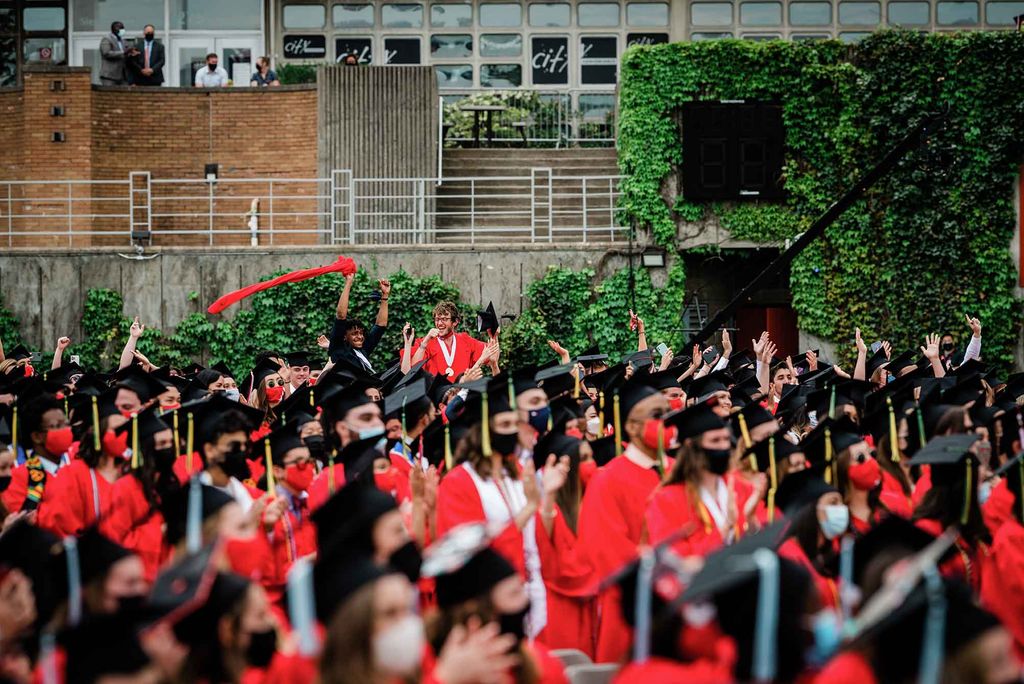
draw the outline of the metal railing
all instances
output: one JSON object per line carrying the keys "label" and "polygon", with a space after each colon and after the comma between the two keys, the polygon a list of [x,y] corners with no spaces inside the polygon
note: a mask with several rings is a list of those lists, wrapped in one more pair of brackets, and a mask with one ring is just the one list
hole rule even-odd
{"label": "metal railing", "polygon": [[126,180],[78,181],[0,181],[0,230],[6,229],[7,247],[52,247],[144,245],[177,246],[259,246],[313,244],[472,244],[494,242],[616,241],[625,239],[618,176],[559,176],[549,168],[533,168],[528,175],[400,178],[358,178],[348,169],[335,170],[326,178],[266,178],[168,179],[152,177],[149,172],[132,172]]}
{"label": "metal railing", "polygon": [[[612,147],[615,143],[615,93],[610,91],[548,91],[529,89],[498,90],[494,89],[450,89],[441,92],[443,124],[442,135],[444,145],[451,147],[494,146],[545,147],[592,146]],[[472,106],[502,107],[499,111],[473,113]],[[487,136],[489,120],[491,136]]]}

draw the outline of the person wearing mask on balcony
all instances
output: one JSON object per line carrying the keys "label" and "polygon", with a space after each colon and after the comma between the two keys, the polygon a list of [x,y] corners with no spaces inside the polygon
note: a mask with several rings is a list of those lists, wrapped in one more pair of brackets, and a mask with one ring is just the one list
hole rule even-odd
{"label": "person wearing mask on balcony", "polygon": [[210,88],[224,87],[228,85],[229,78],[227,72],[221,67],[219,67],[217,53],[209,53],[206,57],[206,67],[199,69],[196,73],[194,83],[195,87]]}
{"label": "person wearing mask on balcony", "polygon": [[129,74],[126,61],[138,55],[138,51],[134,48],[127,46],[125,42],[125,28],[123,23],[115,20],[111,25],[111,33],[101,38],[99,50],[101,58],[100,75],[100,84],[108,86],[127,85]]}
{"label": "person wearing mask on balcony", "polygon": [[270,58],[267,56],[262,56],[256,60],[256,70],[253,74],[250,81],[250,86],[259,87],[280,86],[281,84],[275,71],[270,68]]}
{"label": "person wearing mask on balcony", "polygon": [[155,28],[152,24],[148,24],[144,27],[142,45],[141,49],[137,49],[135,55],[130,64],[133,69],[133,84],[141,86],[160,86],[164,83],[163,68],[166,60],[164,46],[155,40]]}

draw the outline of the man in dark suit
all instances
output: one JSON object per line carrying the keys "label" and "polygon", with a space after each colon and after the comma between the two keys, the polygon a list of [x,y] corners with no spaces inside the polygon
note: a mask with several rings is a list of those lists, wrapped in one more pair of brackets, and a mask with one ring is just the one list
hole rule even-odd
{"label": "man in dark suit", "polygon": [[163,84],[164,80],[162,69],[165,63],[165,51],[164,46],[155,40],[155,27],[147,24],[144,28],[143,40],[132,63],[135,71],[134,84],[140,86],[159,86]]}

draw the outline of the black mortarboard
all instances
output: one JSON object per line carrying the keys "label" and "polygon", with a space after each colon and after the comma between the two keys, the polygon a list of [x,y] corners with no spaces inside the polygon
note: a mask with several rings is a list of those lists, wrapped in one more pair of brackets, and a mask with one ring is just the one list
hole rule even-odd
{"label": "black mortarboard", "polygon": [[[185,538],[186,534],[189,500],[191,487],[185,486],[166,494],[161,502],[160,509],[165,522],[164,539],[173,547]],[[205,521],[234,500],[229,494],[217,488],[206,485],[201,485],[201,520]]]}
{"label": "black mortarboard", "polygon": [[348,550],[357,553],[373,554],[372,528],[375,522],[386,513],[397,509],[397,503],[391,495],[377,488],[373,482],[359,480],[348,483],[330,497],[310,515],[316,527],[317,545],[323,555]]}
{"label": "black mortarboard", "polygon": [[[184,375],[190,377],[194,376],[203,370],[205,370],[204,366],[194,361],[190,361],[187,365],[182,368],[181,371]],[[213,369],[224,374],[230,375],[230,373],[226,373],[222,370],[218,369]]]}
{"label": "black mortarboard", "polygon": [[334,460],[344,465],[345,482],[351,482],[369,475],[372,469],[373,463],[375,459],[384,456],[377,447],[381,440],[380,435],[362,440],[351,442],[344,447],[337,455]]}
{"label": "black mortarboard", "polygon": [[[836,464],[839,454],[846,449],[864,440],[860,433],[860,428],[845,415],[836,420],[825,418],[819,421],[817,426],[802,439],[800,445],[812,467],[820,474]],[[834,473],[828,477],[833,477]]]}
{"label": "black mortarboard", "polygon": [[910,366],[914,366],[917,356],[915,352],[911,351],[905,351],[891,358],[887,367],[887,371],[894,375],[898,375],[901,370]]}
{"label": "black mortarboard", "polygon": [[25,347],[24,345],[19,343],[15,347],[5,354],[5,358],[18,361],[31,358],[32,352]]}
{"label": "black mortarboard", "polygon": [[578,461],[581,440],[555,431],[549,431],[539,438],[533,449],[533,459],[535,467],[538,471],[545,466],[549,455],[555,455],[557,460],[562,456],[569,456],[572,461]]}
{"label": "black mortarboard", "polygon": [[115,435],[128,434],[128,445],[132,450],[132,468],[140,467],[143,441],[153,439],[156,434],[171,429],[161,418],[159,414],[159,407],[155,404],[130,418],[127,422],[115,429]]}
{"label": "black mortarboard", "polygon": [[266,445],[269,441],[272,460],[275,465],[282,466],[286,455],[290,450],[305,447],[299,435],[297,422],[293,419],[252,444],[251,453],[255,458],[265,458]]}
{"label": "black mortarboard", "polygon": [[234,374],[224,361],[219,361],[211,366],[209,368],[218,372],[223,376],[234,378]]}
{"label": "black mortarboard", "polygon": [[266,377],[279,373],[282,367],[274,360],[268,357],[258,363],[243,380],[240,384],[240,389],[243,397],[248,397],[262,382]]}
{"label": "black mortarboard", "polygon": [[384,383],[381,390],[386,394],[390,394],[419,380],[424,380],[429,379],[430,373],[425,370],[426,361],[424,360],[411,367],[409,371],[397,379],[393,382]]}
{"label": "black mortarboard", "polygon": [[470,425],[481,420],[484,408],[484,396],[486,395],[487,410],[488,416],[492,417],[496,414],[515,410],[514,403],[514,389],[508,375],[503,373],[491,378],[483,378],[467,383],[463,383],[459,386],[470,391],[465,401],[465,409],[459,417],[460,421]]}
{"label": "black mortarboard", "polygon": [[571,373],[575,366],[571,363],[553,366],[537,371],[534,377],[535,384],[546,393],[549,399],[565,393],[574,388],[576,380]]}
{"label": "black mortarboard", "polygon": [[728,386],[731,379],[725,371],[717,371],[700,378],[696,379],[691,382],[687,390],[688,398],[692,398],[699,402],[720,391],[728,391]]}
{"label": "black mortarboard", "polygon": [[756,375],[749,375],[732,386],[729,391],[733,406],[741,408],[754,402],[753,398],[754,394],[760,393],[760,382]]}
{"label": "black mortarboard", "polygon": [[602,467],[615,458],[616,454],[616,445],[614,435],[611,435],[589,442],[593,453],[593,460],[597,463],[598,467]]}
{"label": "black mortarboard", "polygon": [[773,458],[777,467],[779,462],[793,454],[802,453],[801,447],[791,442],[779,432],[757,443],[745,451],[744,458],[753,459],[752,464],[757,472],[770,472]]}
{"label": "black mortarboard", "polygon": [[150,664],[150,660],[139,641],[140,626],[137,622],[137,616],[122,612],[111,614],[90,615],[75,627],[62,632],[59,638],[66,660],[64,671],[66,684],[91,684],[95,682],[117,680],[117,675],[130,675],[139,672]]}
{"label": "black mortarboard", "polygon": [[839,491],[830,484],[826,483],[819,471],[810,468],[788,473],[779,485],[775,495],[775,504],[787,517],[791,519],[806,506],[814,504],[823,494]]}
{"label": "black mortarboard", "polygon": [[0,414],[0,447],[5,447],[11,445],[11,441],[12,435],[10,425],[7,416]]}
{"label": "black mortarboard", "polygon": [[681,386],[678,380],[679,370],[674,368],[670,368],[665,370],[651,373],[643,377],[644,381],[650,386],[658,390],[666,390],[674,388],[680,388]]}
{"label": "black mortarboard", "polygon": [[888,515],[873,526],[855,541],[853,552],[853,581],[859,588],[864,589],[865,573],[872,561],[881,554],[885,554],[886,561],[891,564],[900,558],[913,555],[921,551],[934,541],[935,537],[921,529],[911,522],[897,515]]}
{"label": "black mortarboard", "polygon": [[313,387],[308,384],[303,384],[275,407],[275,412],[278,417],[278,422],[282,423],[286,422],[301,413],[306,415],[313,416],[317,415],[317,409],[314,396]]}
{"label": "black mortarboard", "polygon": [[886,355],[884,347],[880,347],[866,360],[865,369],[865,377],[869,379],[872,377],[875,371],[889,363],[889,359]]}
{"label": "black mortarboard", "polygon": [[781,421],[787,421],[791,419],[794,414],[806,405],[809,392],[803,385],[796,385],[788,384],[783,386],[782,392],[775,410],[775,417]]}
{"label": "black mortarboard", "polygon": [[95,527],[90,527],[77,538],[77,547],[79,559],[79,575],[83,585],[106,574],[115,563],[134,554],[124,547],[105,536]]}
{"label": "black mortarboard", "polygon": [[384,402],[384,416],[392,418],[401,418],[403,409],[410,412],[414,410],[416,402],[427,398],[426,387],[426,380],[419,379],[386,396]]}
{"label": "black mortarboard", "polygon": [[286,356],[287,363],[291,366],[310,366],[311,362],[312,356],[309,352],[302,350],[288,353]]}
{"label": "black mortarboard", "polygon": [[20,569],[31,581],[37,615],[35,625],[42,626],[50,622],[55,611],[67,597],[68,587],[67,565],[64,547],[58,537],[24,519],[15,521],[0,534],[0,567]]}
{"label": "black mortarboard", "polygon": [[132,390],[138,395],[141,402],[145,403],[166,391],[166,386],[161,382],[136,366],[130,366],[118,374],[117,386]]}
{"label": "black mortarboard", "polygon": [[609,359],[607,354],[601,354],[595,345],[583,351],[579,356],[576,357],[575,362],[586,366],[593,365],[600,362],[605,362]]}
{"label": "black mortarboard", "polygon": [[571,396],[562,396],[550,402],[551,416],[551,431],[564,432],[568,422],[583,417],[584,411],[579,400],[575,399]]}
{"label": "black mortarboard", "polygon": [[455,466],[454,457],[456,446],[468,428],[462,423],[458,421],[452,421],[446,424],[442,419],[438,418],[430,424],[422,434],[423,446],[423,454],[429,465],[440,467],[443,462],[449,471]]}
{"label": "black mortarboard", "polygon": [[667,414],[664,419],[665,427],[672,426],[677,427],[679,440],[696,436],[712,430],[725,428],[729,425],[713,411],[718,402],[710,401],[704,401],[689,407]]}
{"label": "black mortarboard", "polygon": [[437,603],[442,609],[451,607],[472,599],[486,595],[492,587],[503,580],[516,575],[515,569],[504,557],[487,545],[480,549],[460,566],[451,568],[446,572],[435,576]]}
{"label": "black mortarboard", "polygon": [[[807,352],[805,352],[797,357],[793,363],[794,368],[797,372],[797,374],[803,374],[810,371],[810,364],[806,356]],[[815,356],[820,358],[820,349],[814,349],[816,350],[811,350]]]}
{"label": "black mortarboard", "polygon": [[43,375],[45,379],[59,381],[65,384],[70,384],[70,378],[76,375],[85,375],[85,369],[77,363],[73,362],[66,362],[57,368],[46,371]]}
{"label": "black mortarboard", "polygon": [[931,465],[931,476],[933,484],[952,484],[964,481],[966,497],[973,496],[974,488],[970,483],[972,478],[967,476],[965,467],[972,472],[978,461],[977,456],[971,452],[971,447],[980,438],[974,434],[955,434],[933,437],[915,453],[912,459],[912,465]]}
{"label": "black mortarboard", "polygon": [[948,389],[941,393],[940,398],[941,403],[956,406],[962,406],[970,402],[976,402],[984,396],[984,390],[981,385],[981,375],[974,375]]}
{"label": "black mortarboard", "polygon": [[193,415],[194,425],[195,444],[199,445],[211,438],[215,423],[225,414],[229,412],[237,414],[241,419],[248,431],[254,430],[262,423],[264,415],[262,411],[227,398],[221,393],[215,392],[207,399],[183,404],[180,408],[161,417],[167,426],[173,427],[174,415],[178,415],[179,435],[187,433],[187,425],[188,415]]}
{"label": "black mortarboard", "polygon": [[317,405],[341,419],[349,410],[368,403],[372,403],[371,399],[366,395],[367,386],[361,383],[354,383],[345,387],[332,387],[327,392],[327,385],[322,386],[319,381],[313,390]]}
{"label": "black mortarboard", "polygon": [[378,565],[368,556],[356,553],[348,554],[335,553],[319,557],[313,571],[315,591],[314,593],[317,617],[322,624],[329,624],[336,611],[354,594],[362,588],[379,579],[395,572],[390,568]]}
{"label": "black mortarboard", "polygon": [[647,349],[627,354],[622,360],[622,364],[631,365],[636,370],[644,369],[653,365],[653,354],[651,350]]}
{"label": "black mortarboard", "polygon": [[453,385],[443,374],[439,374],[432,377],[427,387],[427,393],[432,403],[436,406],[442,403],[445,397]]}
{"label": "black mortarboard", "polygon": [[740,411],[733,413],[730,418],[733,435],[738,439],[742,439],[746,442],[748,438],[747,431],[755,427],[763,424],[772,423],[777,424],[775,417],[766,409],[756,402],[752,402],[743,407]]}
{"label": "black mortarboard", "polygon": [[492,335],[497,333],[500,326],[500,322],[493,306],[493,302],[489,302],[485,309],[477,311],[477,331],[481,333],[485,331]]}

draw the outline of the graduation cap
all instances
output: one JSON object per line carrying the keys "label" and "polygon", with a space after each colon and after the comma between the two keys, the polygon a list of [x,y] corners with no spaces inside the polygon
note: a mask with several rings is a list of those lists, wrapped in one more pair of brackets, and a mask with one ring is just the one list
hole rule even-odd
{"label": "graduation cap", "polygon": [[445,464],[445,468],[448,472],[455,467],[454,456],[456,446],[468,429],[465,425],[457,421],[444,422],[440,417],[431,423],[422,434],[423,454],[430,465],[440,468],[441,464]]}
{"label": "graduation cap", "polygon": [[64,671],[66,684],[93,684],[94,682],[116,680],[119,675],[134,675],[150,665],[150,659],[140,644],[139,638],[140,626],[137,616],[123,612],[91,615],[84,621],[72,628],[63,631],[58,639],[66,659]]}
{"label": "graduation cap", "polygon": [[355,408],[373,402],[366,394],[367,386],[358,382],[342,387],[326,385],[322,385],[318,382],[314,389],[314,397],[317,404],[324,410],[325,414],[336,417],[337,420],[341,420],[347,412]]}
{"label": "graduation cap", "polygon": [[569,396],[562,396],[550,402],[551,418],[551,427],[550,431],[565,432],[566,426],[569,422],[575,420],[584,416],[584,410],[580,401]]}
{"label": "graduation cap", "polygon": [[737,353],[734,353],[730,358],[727,365],[727,369],[732,372],[754,365],[756,361],[756,355],[749,349],[745,349]]}
{"label": "graduation cap", "polygon": [[730,376],[724,371],[717,371],[696,379],[691,382],[687,391],[688,397],[692,398],[700,402],[720,391],[727,392],[731,381]]}
{"label": "graduation cap", "polygon": [[0,447],[11,446],[13,441],[12,438],[12,434],[8,417],[4,415],[0,415]]}
{"label": "graduation cap", "polygon": [[774,416],[757,402],[751,402],[744,406],[737,412],[733,413],[730,419],[733,435],[742,440],[744,445],[748,448],[753,445],[749,432],[753,428],[763,424],[778,424]]}
{"label": "graduation cap", "polygon": [[125,423],[114,430],[115,434],[119,436],[125,434],[129,436],[128,443],[132,453],[131,462],[132,470],[142,466],[142,445],[144,441],[153,440],[158,433],[172,429],[160,418],[158,405],[154,405],[134,415]]}
{"label": "graduation cap", "polygon": [[331,496],[310,515],[316,527],[317,547],[322,550],[321,555],[327,556],[344,551],[372,554],[374,550],[373,537],[373,527],[377,520],[387,513],[398,509],[395,499],[389,494],[377,488],[373,482],[360,479],[346,484]]}
{"label": "graduation cap", "polygon": [[890,363],[889,359],[886,355],[884,347],[880,347],[866,360],[865,369],[865,377],[869,379],[874,375],[875,371],[886,366],[886,365]]}
{"label": "graduation cap", "polygon": [[754,375],[750,375],[731,387],[729,391],[731,401],[734,407],[742,408],[754,402],[753,395],[760,392],[760,380]]}
{"label": "graduation cap", "polygon": [[5,357],[16,361],[20,361],[24,359],[30,359],[32,355],[31,351],[27,349],[24,345],[19,343],[15,347],[5,354]]}
{"label": "graduation cap", "polygon": [[817,426],[803,438],[800,445],[810,463],[812,469],[819,475],[823,474],[826,482],[836,483],[838,458],[840,453],[863,440],[859,426],[846,416],[836,419],[827,418],[820,420]]}
{"label": "graduation cap", "polygon": [[103,576],[120,560],[134,555],[134,553],[110,539],[93,526],[84,531],[77,539],[77,547],[79,558],[80,579],[83,585]]}
{"label": "graduation cap", "polygon": [[[806,357],[806,352],[800,355],[793,364],[794,367],[797,371],[799,375],[810,371],[810,364]],[[813,350],[808,350],[813,352],[816,357],[820,357],[820,349]]]}
{"label": "graduation cap", "polygon": [[383,384],[382,390],[386,394],[390,394],[419,380],[430,378],[430,373],[425,370],[426,361],[424,360],[411,367],[409,371],[393,382]]}
{"label": "graduation cap", "polygon": [[602,467],[616,457],[617,453],[616,441],[614,435],[611,435],[589,442],[593,455],[593,459],[598,467]]}
{"label": "graduation cap", "polygon": [[653,365],[653,354],[650,349],[633,352],[626,355],[622,360],[623,364],[631,366],[636,370],[644,369]]}
{"label": "graduation cap", "polygon": [[984,390],[981,386],[981,375],[974,375],[963,381],[940,393],[940,399],[941,403],[956,406],[962,406],[970,402],[976,402],[984,396]]}
{"label": "graduation cap", "polygon": [[425,380],[419,379],[409,385],[405,386],[386,396],[384,402],[384,419],[397,418],[402,420],[403,433],[407,431],[407,424],[415,423],[431,409],[432,403],[427,395],[427,386]]}
{"label": "graduation cap", "polygon": [[825,481],[815,469],[808,468],[803,470],[788,473],[779,484],[775,496],[775,504],[787,517],[791,519],[806,506],[814,504],[822,496],[829,493],[838,491],[835,487]]}
{"label": "graduation cap", "polygon": [[886,568],[903,558],[913,555],[925,549],[935,540],[934,536],[926,532],[913,523],[897,515],[888,515],[855,541],[853,549],[853,581],[866,595],[868,599],[877,587],[874,582],[882,578],[874,578],[870,586],[866,584],[868,570],[878,571],[870,567],[875,560],[881,558]]}
{"label": "graduation cap", "polygon": [[662,419],[666,427],[675,427],[677,431],[677,436],[680,441],[687,438],[694,437],[712,430],[727,428],[728,424],[713,411],[717,403],[713,400],[708,400],[668,414]]}
{"label": "graduation cap", "polygon": [[585,367],[591,367],[598,364],[608,365],[604,363],[609,359],[608,354],[601,354],[596,346],[591,346],[576,357],[575,362],[581,364]]}
{"label": "graduation cap", "polygon": [[157,379],[137,366],[129,366],[117,374],[117,387],[128,389],[136,393],[143,404],[155,398],[166,391],[166,386]]}
{"label": "graduation cap", "polygon": [[551,399],[575,389],[578,385],[577,378],[571,374],[575,367],[573,363],[557,365],[537,371],[534,377],[535,384],[544,391],[548,398]]}
{"label": "graduation cap", "polygon": [[557,460],[564,456],[569,456],[571,462],[579,463],[579,451],[582,440],[554,431],[549,431],[539,438],[533,449],[533,461],[537,472],[545,466],[549,455],[554,455]]}
{"label": "graduation cap", "polygon": [[[348,443],[338,454],[329,458],[329,465],[339,462],[343,465],[346,483],[371,476],[373,463],[378,458],[385,456],[378,447],[381,441],[380,435]],[[328,468],[328,476],[333,476],[333,468]]]}
{"label": "graduation cap", "polygon": [[44,626],[50,622],[55,612],[68,596],[68,579],[65,549],[59,538],[22,518],[14,522],[0,534],[0,567],[21,570],[32,582],[36,612],[36,626]]}
{"label": "graduation cap", "polygon": [[930,465],[933,485],[956,485],[963,481],[964,490],[961,514],[961,524],[966,524],[969,518],[972,498],[976,490],[974,483],[976,476],[978,460],[976,455],[971,452],[972,445],[980,438],[974,434],[955,434],[935,437],[917,451],[912,460],[913,465]]}
{"label": "graduation cap", "polygon": [[283,466],[285,457],[290,450],[305,447],[299,435],[297,420],[292,420],[252,444],[251,453],[254,458],[266,458],[269,449],[271,463],[266,464],[268,469],[273,465]]}
{"label": "graduation cap", "polygon": [[902,370],[914,365],[917,357],[916,353],[912,351],[905,351],[891,358],[886,369],[890,374],[898,376]]}
{"label": "graduation cap", "polygon": [[318,620],[323,624],[329,624],[337,611],[351,596],[364,587],[381,578],[397,572],[387,567],[378,565],[367,555],[335,553],[318,558],[313,570],[315,605]]}
{"label": "graduation cap", "polygon": [[223,376],[234,378],[234,374],[225,362],[222,360],[208,367],[211,369],[219,373]]}
{"label": "graduation cap", "polygon": [[[484,596],[498,583],[517,574],[513,566],[500,554],[488,546],[484,546],[465,558],[463,549],[447,547],[443,545],[432,551],[433,547],[427,549],[424,559],[424,576],[433,566],[445,566],[445,570],[434,575],[437,601],[440,608],[449,608],[467,601]],[[438,558],[442,551],[447,552],[445,559]]]}
{"label": "graduation cap", "polygon": [[665,369],[667,370],[653,372],[644,376],[643,379],[647,384],[655,389],[662,391],[681,387],[680,383],[678,379],[679,373],[678,369],[672,368]]}
{"label": "graduation cap", "polygon": [[292,352],[286,355],[286,359],[289,366],[308,367],[311,365],[312,356],[306,351],[301,350],[299,351]]}
{"label": "graduation cap", "polygon": [[781,475],[779,464],[795,454],[802,453],[802,449],[788,440],[782,434],[776,433],[747,449],[744,455],[754,471],[766,473],[768,477],[768,488],[766,494],[766,501],[768,520],[775,521],[776,502]]}
{"label": "graduation cap", "polygon": [[[195,361],[191,361],[181,369],[182,374],[188,377],[194,376],[205,369],[205,367]],[[230,372],[226,372],[226,366],[224,366],[224,370],[212,368],[223,375],[230,375]],[[219,364],[223,366],[222,362]]]}
{"label": "graduation cap", "polygon": [[239,386],[242,397],[247,398],[257,389],[265,378],[280,372],[281,366],[269,356],[258,363],[242,381]]}
{"label": "graduation cap", "polygon": [[796,385],[788,384],[783,386],[782,393],[776,406],[775,417],[782,422],[788,422],[798,411],[806,406],[809,392],[803,385]]}
{"label": "graduation cap", "polygon": [[303,416],[314,418],[318,412],[313,387],[308,384],[304,384],[276,406],[275,411],[278,417],[277,422],[283,424],[289,420]]}
{"label": "graduation cap", "polygon": [[438,374],[433,376],[429,382],[426,391],[430,399],[435,406],[439,405],[444,402],[445,397],[454,385],[442,374]]}
{"label": "graduation cap", "polygon": [[[161,502],[160,509],[165,522],[164,538],[171,546],[175,546],[186,537],[187,522],[191,487],[181,487],[164,495]],[[215,487],[200,484],[200,498],[201,506],[200,511],[201,521],[205,521],[217,513],[225,506],[235,502],[231,495]]]}
{"label": "graduation cap", "polygon": [[500,327],[500,322],[493,306],[493,302],[489,302],[486,308],[477,312],[477,332],[487,332],[491,335],[496,335]]}
{"label": "graduation cap", "polygon": [[44,372],[44,378],[61,382],[66,385],[70,385],[72,377],[76,375],[82,376],[86,373],[85,369],[77,363],[72,362],[63,363],[60,367]]}

